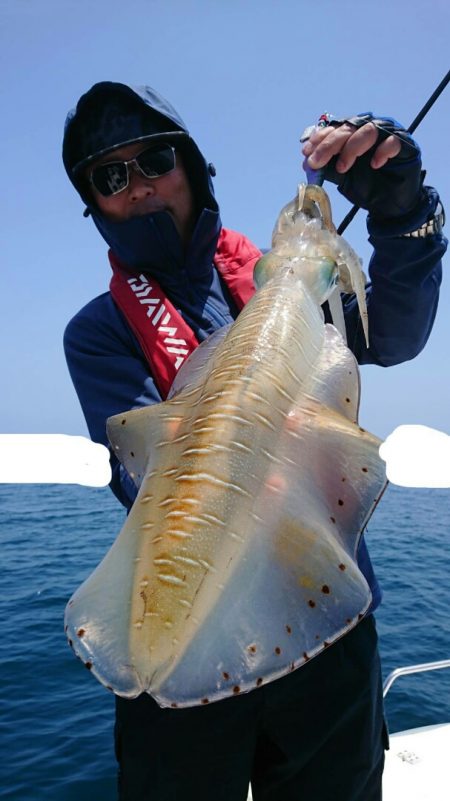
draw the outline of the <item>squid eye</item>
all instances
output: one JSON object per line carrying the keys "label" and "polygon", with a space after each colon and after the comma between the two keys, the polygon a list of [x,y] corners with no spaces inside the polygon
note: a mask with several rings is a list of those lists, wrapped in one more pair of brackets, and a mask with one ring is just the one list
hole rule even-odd
{"label": "squid eye", "polygon": [[324,261],[324,264],[328,270],[328,287],[334,287],[338,283],[340,275],[339,272],[339,268],[336,262],[328,259]]}

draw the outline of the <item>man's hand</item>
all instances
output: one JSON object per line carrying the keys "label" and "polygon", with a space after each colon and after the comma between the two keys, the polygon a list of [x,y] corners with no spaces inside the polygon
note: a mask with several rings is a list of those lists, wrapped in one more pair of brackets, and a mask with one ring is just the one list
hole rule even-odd
{"label": "man's hand", "polygon": [[[303,155],[307,156],[308,166],[315,170],[324,167],[333,156],[338,156],[335,166],[337,173],[345,173],[352,167],[358,157],[371,150],[378,140],[379,132],[373,123],[369,122],[361,127],[357,127],[348,122],[344,122],[340,127],[329,126],[315,129],[302,149]],[[370,166],[374,169],[378,169],[386,164],[389,159],[398,155],[401,148],[401,141],[396,137],[390,134],[375,150],[370,160]]]}
{"label": "man's hand", "polygon": [[420,150],[412,138],[399,123],[390,118],[375,118],[373,114],[369,113],[342,120],[332,120],[327,126],[313,128],[305,133],[310,134],[301,151],[305,157],[304,168],[309,175],[316,170],[324,170],[324,178],[338,185],[339,190],[350,202],[368,210],[371,215],[380,219],[400,217],[409,213],[420,202],[422,181]]}

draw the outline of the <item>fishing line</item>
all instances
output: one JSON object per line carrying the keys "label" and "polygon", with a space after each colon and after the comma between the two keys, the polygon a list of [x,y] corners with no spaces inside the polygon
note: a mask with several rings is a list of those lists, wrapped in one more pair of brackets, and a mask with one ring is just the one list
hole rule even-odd
{"label": "fishing line", "polygon": [[[450,69],[443,79],[406,130],[406,132],[412,134],[418,126],[450,81]],[[337,232],[340,236],[345,230],[353,219],[360,208],[358,205],[354,205],[344,218],[337,229]],[[384,131],[383,126],[376,125],[379,129]],[[401,141],[405,144],[404,140]]]}

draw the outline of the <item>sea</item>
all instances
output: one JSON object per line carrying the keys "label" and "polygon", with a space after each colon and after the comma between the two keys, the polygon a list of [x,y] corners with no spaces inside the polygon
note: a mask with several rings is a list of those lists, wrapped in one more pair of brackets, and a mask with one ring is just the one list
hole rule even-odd
{"label": "sea", "polygon": [[[113,750],[114,699],[80,663],[69,648],[63,629],[64,608],[72,593],[92,571],[116,537],[124,521],[124,511],[107,488],[90,488],[72,485],[5,485],[0,485],[0,616],[1,627],[0,694],[0,800],[17,801],[114,801],[116,797],[116,768]],[[384,678],[393,668],[450,658],[450,490],[412,489],[389,485],[368,526],[366,534],[372,559],[385,596],[377,614]],[[450,669],[399,678],[386,698],[386,714],[391,732],[450,720]]]}

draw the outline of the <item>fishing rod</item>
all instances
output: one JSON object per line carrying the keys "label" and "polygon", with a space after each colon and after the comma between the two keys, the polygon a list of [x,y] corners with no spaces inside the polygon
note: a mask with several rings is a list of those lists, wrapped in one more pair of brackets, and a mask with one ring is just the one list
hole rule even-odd
{"label": "fishing rod", "polygon": [[[450,81],[450,69],[443,79],[419,112],[407,129],[407,133],[413,133]],[[353,219],[360,208],[358,205],[354,205],[344,218],[337,229],[337,233],[341,235]]]}

